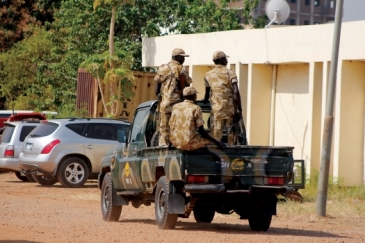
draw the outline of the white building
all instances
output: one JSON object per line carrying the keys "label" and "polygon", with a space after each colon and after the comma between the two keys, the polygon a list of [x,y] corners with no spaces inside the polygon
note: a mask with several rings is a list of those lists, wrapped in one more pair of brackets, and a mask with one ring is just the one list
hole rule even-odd
{"label": "white building", "polygon": [[[305,159],[307,175],[314,169],[319,170],[324,114],[332,48],[334,24],[319,25],[295,26],[218,32],[201,34],[177,35],[143,39],[142,65],[146,67],[157,67],[170,60],[172,50],[177,47],[182,48],[190,55],[183,64],[189,67],[193,83],[200,93],[198,99],[203,98],[204,92],[203,76],[213,67],[212,55],[214,51],[221,50],[230,56],[228,65],[239,75],[239,84],[248,139],[250,145],[276,145],[295,146],[294,159]],[[338,66],[332,155],[330,168],[332,176],[344,179],[347,185],[364,184],[365,178],[364,144],[365,130],[365,33],[365,21],[343,23],[342,28]]]}

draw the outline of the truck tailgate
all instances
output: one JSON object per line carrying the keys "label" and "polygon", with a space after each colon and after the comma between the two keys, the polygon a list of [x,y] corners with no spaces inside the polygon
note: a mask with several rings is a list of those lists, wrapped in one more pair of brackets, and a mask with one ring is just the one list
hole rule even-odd
{"label": "truck tailgate", "polygon": [[184,151],[183,154],[187,174],[234,176],[259,176],[263,177],[270,176],[281,176],[288,177],[287,173],[293,170],[293,147],[253,146],[244,146],[228,146],[224,149],[220,149],[215,146],[209,146],[193,151]]}

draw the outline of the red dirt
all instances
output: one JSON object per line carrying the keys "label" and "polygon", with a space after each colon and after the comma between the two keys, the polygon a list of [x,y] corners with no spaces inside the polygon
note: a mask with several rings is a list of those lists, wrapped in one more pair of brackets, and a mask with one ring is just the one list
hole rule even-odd
{"label": "red dirt", "polygon": [[237,216],[216,214],[212,224],[196,224],[192,215],[189,219],[179,219],[176,228],[172,230],[159,230],[156,225],[154,214],[154,204],[148,207],[142,206],[137,209],[131,206],[123,207],[121,218],[119,222],[106,222],[102,220],[100,208],[100,193],[95,181],[88,182],[85,187],[74,189],[64,188],[58,183],[51,187],[43,187],[33,183],[25,183],[18,180],[13,173],[0,174],[0,242],[17,242],[24,243],[47,242],[162,242],[172,242],[176,243],[185,242],[230,242],[354,242],[365,242],[365,216],[361,217],[357,222],[353,222],[349,219],[343,218],[339,219],[326,217],[322,218],[314,217],[310,219],[306,218],[299,222],[298,220],[280,218],[280,208],[277,216],[273,217],[270,229],[266,232],[255,232],[250,230],[247,220],[239,220]]}

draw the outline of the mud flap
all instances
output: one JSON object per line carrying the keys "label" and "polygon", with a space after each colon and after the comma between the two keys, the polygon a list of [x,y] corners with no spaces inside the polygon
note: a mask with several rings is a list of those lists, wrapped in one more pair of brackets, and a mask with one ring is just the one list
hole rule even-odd
{"label": "mud flap", "polygon": [[130,204],[128,203],[129,201],[127,200],[122,196],[117,195],[116,190],[113,186],[112,192],[112,196],[113,204],[116,206],[124,206]]}
{"label": "mud flap", "polygon": [[184,214],[185,212],[185,201],[184,197],[180,194],[168,194],[168,213],[171,214]]}
{"label": "mud flap", "polygon": [[266,202],[265,203],[262,211],[264,215],[276,215],[277,201],[277,197],[275,196],[270,196]]}

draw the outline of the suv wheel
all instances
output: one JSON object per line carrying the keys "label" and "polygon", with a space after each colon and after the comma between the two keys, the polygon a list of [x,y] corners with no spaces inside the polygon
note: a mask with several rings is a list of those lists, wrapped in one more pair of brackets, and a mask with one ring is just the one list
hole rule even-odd
{"label": "suv wheel", "polygon": [[89,174],[89,170],[86,164],[82,159],[75,157],[70,157],[63,161],[60,165],[57,172],[57,176],[58,180],[63,186],[68,187],[72,187],[74,188],[83,186],[88,178]]}
{"label": "suv wheel", "polygon": [[38,175],[32,174],[33,178],[35,181],[36,182],[43,186],[51,186],[58,182],[59,181],[55,178],[49,175]]}
{"label": "suv wheel", "polygon": [[28,180],[27,176],[21,174],[21,172],[17,172],[19,171],[15,172],[15,176],[20,180],[24,182],[29,182],[29,178]]}
{"label": "suv wheel", "polygon": [[26,174],[26,176],[29,182],[35,182],[34,178],[33,178],[32,174]]}

